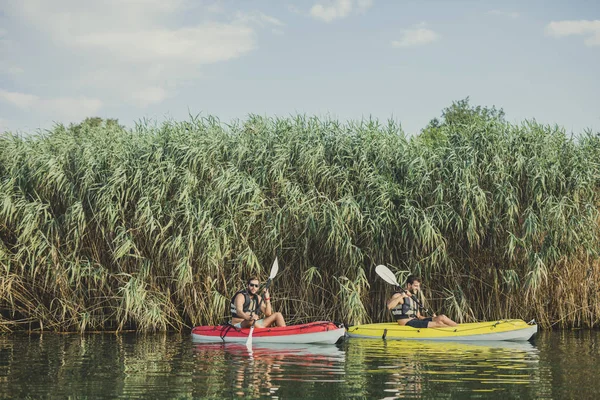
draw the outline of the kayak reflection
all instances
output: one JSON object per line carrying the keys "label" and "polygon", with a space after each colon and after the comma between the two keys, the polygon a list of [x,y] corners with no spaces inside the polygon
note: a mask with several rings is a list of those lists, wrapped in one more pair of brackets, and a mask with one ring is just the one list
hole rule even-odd
{"label": "kayak reflection", "polygon": [[433,354],[438,353],[446,353],[451,352],[456,354],[460,354],[464,352],[490,352],[504,349],[513,351],[529,353],[537,353],[537,349],[532,342],[526,341],[515,342],[507,341],[479,341],[475,342],[471,341],[451,341],[447,342],[441,341],[429,341],[407,340],[405,341],[385,341],[385,346],[388,350],[396,352],[402,352],[407,350],[411,352],[424,352]]}
{"label": "kayak reflection", "polygon": [[232,389],[232,395],[254,397],[267,396],[293,397],[299,395],[292,393],[280,393],[281,383],[285,381],[296,381],[300,386],[313,384],[317,382],[339,382],[343,380],[345,356],[345,352],[335,345],[264,343],[254,345],[250,351],[244,344],[232,343],[207,343],[193,345],[194,352],[197,359],[202,360],[211,359],[226,363],[231,366],[232,375],[229,381]]}
{"label": "kayak reflection", "polygon": [[241,356],[251,354],[255,357],[268,356],[280,356],[293,357],[301,356],[309,360],[317,358],[334,358],[338,361],[343,361],[345,356],[345,352],[336,345],[303,344],[283,343],[262,343],[253,345],[252,350],[249,350],[244,344],[234,343],[220,343],[218,344],[210,343],[204,344],[194,344],[194,350],[198,352],[204,352],[209,351],[231,353]]}
{"label": "kayak reflection", "polygon": [[[347,371],[357,380],[360,387],[380,387],[383,393],[357,393],[369,397],[434,397],[437,389],[465,397],[480,392],[501,392],[506,395],[520,397],[523,384],[534,387],[533,383],[540,382],[539,350],[531,342],[504,342],[500,341],[480,342],[438,342],[409,340],[405,341],[383,341],[379,339],[348,339],[347,344]],[[354,371],[363,371],[356,375]]]}

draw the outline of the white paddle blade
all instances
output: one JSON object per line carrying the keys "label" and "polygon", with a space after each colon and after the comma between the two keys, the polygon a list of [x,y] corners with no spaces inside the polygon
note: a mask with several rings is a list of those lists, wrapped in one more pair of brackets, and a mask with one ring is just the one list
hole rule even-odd
{"label": "white paddle blade", "polygon": [[386,266],[382,265],[378,265],[375,269],[376,273],[384,280],[388,283],[396,286],[400,286],[394,274]]}
{"label": "white paddle blade", "polygon": [[278,272],[279,267],[278,266],[278,262],[277,257],[276,257],[271,270],[270,274],[269,279],[273,279],[276,275]]}

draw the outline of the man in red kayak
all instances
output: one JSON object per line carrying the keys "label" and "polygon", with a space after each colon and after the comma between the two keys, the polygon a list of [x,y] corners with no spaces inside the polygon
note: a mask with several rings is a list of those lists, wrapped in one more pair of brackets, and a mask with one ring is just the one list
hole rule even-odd
{"label": "man in red kayak", "polygon": [[258,278],[254,277],[248,280],[246,289],[241,290],[236,293],[231,300],[230,308],[231,310],[231,324],[237,328],[249,328],[253,323],[256,328],[269,327],[273,325],[282,327],[286,326],[285,320],[280,312],[273,313],[270,300],[270,295],[268,289],[265,289],[262,296],[258,294],[259,284]]}
{"label": "man in red kayak", "polygon": [[439,315],[427,318],[421,315],[418,301],[415,296],[420,289],[420,278],[412,275],[407,278],[406,285],[406,289],[401,289],[390,298],[387,303],[387,308],[391,311],[392,315],[400,325],[404,325],[416,328],[427,328],[450,327],[459,325],[444,315]]}

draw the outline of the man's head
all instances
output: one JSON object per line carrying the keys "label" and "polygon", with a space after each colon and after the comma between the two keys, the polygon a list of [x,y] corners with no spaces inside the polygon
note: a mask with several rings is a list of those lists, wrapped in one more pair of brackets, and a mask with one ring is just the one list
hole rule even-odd
{"label": "man's head", "polygon": [[409,275],[406,281],[406,285],[407,291],[408,291],[413,294],[416,294],[420,289],[420,278],[416,276],[413,275]]}
{"label": "man's head", "polygon": [[257,277],[251,277],[247,282],[248,287],[247,288],[249,293],[252,294],[256,294],[258,290],[259,286],[259,281]]}

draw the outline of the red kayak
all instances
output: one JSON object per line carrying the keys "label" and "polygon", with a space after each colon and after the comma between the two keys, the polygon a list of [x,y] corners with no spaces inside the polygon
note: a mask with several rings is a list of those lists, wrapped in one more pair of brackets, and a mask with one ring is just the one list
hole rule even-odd
{"label": "red kayak", "polygon": [[[253,329],[252,339],[253,343],[308,343],[333,344],[340,340],[345,334],[345,328],[331,322],[323,321],[304,324],[281,327],[257,328]],[[240,329],[229,325],[221,325],[217,326],[203,326],[195,327],[192,331],[192,339],[196,342],[232,342],[245,343],[248,338],[249,328]]]}

